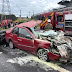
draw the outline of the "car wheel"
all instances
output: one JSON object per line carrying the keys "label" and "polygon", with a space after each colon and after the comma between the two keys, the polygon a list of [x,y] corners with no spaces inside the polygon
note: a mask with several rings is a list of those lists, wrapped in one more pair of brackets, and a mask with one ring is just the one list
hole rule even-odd
{"label": "car wheel", "polygon": [[51,61],[49,60],[48,51],[44,49],[43,49],[39,49],[37,53],[38,58],[44,61]]}
{"label": "car wheel", "polygon": [[12,41],[9,41],[9,46],[12,50],[14,47],[14,45]]}

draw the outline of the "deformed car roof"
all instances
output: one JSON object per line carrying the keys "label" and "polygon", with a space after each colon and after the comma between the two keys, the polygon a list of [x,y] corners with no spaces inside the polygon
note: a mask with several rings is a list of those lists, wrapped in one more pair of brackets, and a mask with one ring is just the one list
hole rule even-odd
{"label": "deformed car roof", "polygon": [[21,27],[25,26],[30,28],[35,27],[35,26],[40,24],[42,21],[40,20],[36,20],[38,21],[31,20],[33,21],[26,22],[19,25],[17,26]]}

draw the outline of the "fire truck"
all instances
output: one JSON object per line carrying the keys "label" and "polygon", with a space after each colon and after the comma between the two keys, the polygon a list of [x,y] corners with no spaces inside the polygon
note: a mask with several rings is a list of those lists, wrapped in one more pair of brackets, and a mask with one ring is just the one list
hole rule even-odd
{"label": "fire truck", "polygon": [[[52,12],[45,13],[41,14],[41,20],[43,21],[40,26],[41,29],[45,29],[46,25],[49,23],[51,23],[53,27],[53,30],[58,31],[56,30],[61,30],[65,32],[67,34],[72,35],[72,8],[70,6],[69,8],[65,8],[56,10]],[[68,18],[68,19],[67,20],[67,18]],[[66,19],[66,20],[65,21],[65,19]]]}

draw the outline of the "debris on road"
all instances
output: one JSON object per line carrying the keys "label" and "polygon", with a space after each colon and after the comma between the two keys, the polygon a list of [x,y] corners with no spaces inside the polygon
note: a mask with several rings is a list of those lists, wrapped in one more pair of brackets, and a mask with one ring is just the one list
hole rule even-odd
{"label": "debris on road", "polygon": [[28,67],[32,66],[35,67],[33,66],[38,67],[45,70],[45,71],[49,71],[54,70],[62,72],[64,71],[65,72],[71,72],[59,66],[59,64],[55,63],[57,64],[55,64],[51,62],[48,63],[48,62],[41,61],[41,60],[31,54],[27,55],[29,56],[21,57],[17,57],[12,59],[8,59],[7,62],[9,63],[13,63],[14,64],[15,63],[20,65],[21,66],[30,66]]}

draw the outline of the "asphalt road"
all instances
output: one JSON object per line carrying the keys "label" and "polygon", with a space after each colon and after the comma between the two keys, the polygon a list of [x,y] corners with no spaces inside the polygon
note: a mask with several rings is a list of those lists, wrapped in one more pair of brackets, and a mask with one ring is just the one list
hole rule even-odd
{"label": "asphalt road", "polygon": [[72,72],[72,64],[66,63],[64,64],[51,61],[52,62],[46,62],[42,61],[39,59],[34,55],[25,51],[21,50],[16,48],[17,49],[11,49],[8,47],[3,47],[3,45],[1,45],[0,48],[0,72]]}

